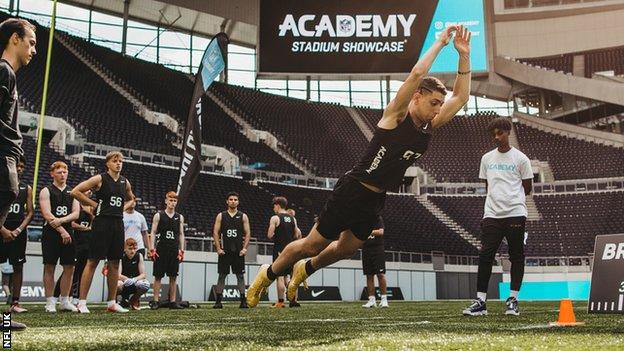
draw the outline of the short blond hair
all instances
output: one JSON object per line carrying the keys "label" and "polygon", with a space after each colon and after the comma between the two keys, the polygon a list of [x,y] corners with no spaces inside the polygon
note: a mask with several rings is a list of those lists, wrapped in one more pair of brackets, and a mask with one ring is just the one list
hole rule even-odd
{"label": "short blond hair", "polygon": [[108,153],[107,153],[105,161],[107,163],[111,160],[118,158],[120,158],[122,161],[124,158],[123,154],[119,151],[112,151]]}

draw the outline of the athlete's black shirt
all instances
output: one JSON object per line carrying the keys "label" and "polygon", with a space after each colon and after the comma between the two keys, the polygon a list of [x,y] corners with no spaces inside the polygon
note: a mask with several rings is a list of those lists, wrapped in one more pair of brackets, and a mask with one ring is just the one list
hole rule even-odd
{"label": "athlete's black shirt", "polygon": [[377,127],[365,154],[351,171],[346,173],[361,182],[366,183],[387,191],[394,191],[399,188],[406,170],[420,157],[424,154],[427,149],[431,136],[431,127],[429,123],[418,128],[413,122],[409,114],[402,123],[392,130],[384,129]]}

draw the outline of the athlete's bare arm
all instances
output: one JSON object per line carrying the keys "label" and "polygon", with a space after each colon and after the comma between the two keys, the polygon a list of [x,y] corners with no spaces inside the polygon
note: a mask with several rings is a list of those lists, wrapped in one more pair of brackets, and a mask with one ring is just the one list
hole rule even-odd
{"label": "athlete's bare arm", "polygon": [[432,120],[431,124],[433,128],[438,128],[449,122],[456,114],[468,101],[470,94],[471,73],[470,72],[470,44],[471,32],[463,26],[459,26],[454,38],[454,46],[459,55],[458,72],[454,85],[452,95],[442,106],[437,116]]}
{"label": "athlete's bare arm", "polygon": [[280,221],[278,216],[277,215],[273,215],[270,220],[270,224],[267,232],[267,236],[269,240],[273,240],[273,238],[275,234],[275,230],[279,224]]}
{"label": "athlete's bare arm", "polygon": [[376,126],[386,129],[393,129],[406,117],[409,103],[418,88],[423,77],[427,75],[434,61],[444,46],[448,44],[451,38],[452,34],[458,28],[455,26],[450,26],[440,34],[438,39],[427,51],[414,66],[408,77],[400,87],[394,99],[388,104],[384,110],[382,118]]}
{"label": "athlete's bare arm", "polygon": [[89,190],[98,190],[101,186],[102,182],[102,178],[100,174],[93,176],[87,180],[82,182],[71,191],[71,196],[77,200],[83,205],[92,207],[95,209],[99,205],[94,201],[87,197],[85,193]]}
{"label": "athlete's bare arm", "polygon": [[220,236],[221,222],[221,218],[222,216],[220,212],[216,217],[215,222],[213,229],[213,238],[214,244],[218,254],[221,255],[225,254],[221,247]]}

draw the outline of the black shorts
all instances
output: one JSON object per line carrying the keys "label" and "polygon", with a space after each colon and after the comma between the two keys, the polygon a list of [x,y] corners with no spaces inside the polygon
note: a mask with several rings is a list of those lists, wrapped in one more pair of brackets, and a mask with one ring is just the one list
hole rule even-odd
{"label": "black shorts", "polygon": [[90,253],[89,258],[99,260],[105,259],[112,260],[118,260],[122,258],[124,253],[124,241],[125,237],[123,220],[119,217],[96,217],[93,221],[89,249]]}
{"label": "black shorts", "polygon": [[230,274],[230,267],[233,274],[245,274],[245,257],[239,255],[239,252],[229,251],[225,251],[225,255],[218,255],[218,274]]}
{"label": "black shorts", "polygon": [[[27,230],[24,230],[12,241],[5,243],[0,239],[0,262],[6,262],[8,258],[8,260],[11,265],[23,265],[26,261]],[[4,227],[9,230],[14,230],[18,228],[22,221],[18,222],[5,222]]]}
{"label": "black shorts", "polygon": [[153,276],[157,278],[161,278],[166,275],[169,277],[177,277],[179,272],[179,265],[180,263],[177,257],[178,255],[178,249],[156,249],[159,256],[154,262],[153,267]]}
{"label": "black shorts", "polygon": [[386,193],[376,193],[363,186],[360,182],[350,176],[346,175],[340,178],[336,184],[334,189],[319,216],[317,230],[323,237],[329,240],[337,240],[343,231],[350,229],[357,238],[364,241],[369,237],[377,222],[377,218],[379,214],[383,209],[385,202]]}
{"label": "black shorts", "polygon": [[385,274],[386,270],[385,261],[385,252],[383,247],[377,247],[373,248],[364,248],[362,251],[362,259],[363,275],[370,275]]}
{"label": "black shorts", "polygon": [[76,265],[76,253],[75,238],[70,231],[68,231],[72,237],[72,242],[69,244],[63,244],[62,239],[58,231],[47,225],[43,227],[41,242],[43,261],[44,264],[49,264],[56,265],[58,262],[61,265]]}
{"label": "black shorts", "polygon": [[74,231],[74,236],[75,238],[77,255],[84,256],[88,257],[90,252],[90,244],[92,231]]}
{"label": "black shorts", "polygon": [[[274,248],[273,253],[273,261],[274,263],[281,253],[282,250],[279,250],[279,251]],[[291,266],[284,272],[283,272],[282,276],[288,275],[292,275],[293,266]]]}

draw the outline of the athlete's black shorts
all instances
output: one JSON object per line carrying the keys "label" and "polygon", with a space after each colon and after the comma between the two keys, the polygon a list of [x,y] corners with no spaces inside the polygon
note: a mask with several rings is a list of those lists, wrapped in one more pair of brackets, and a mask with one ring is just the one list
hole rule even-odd
{"label": "athlete's black shorts", "polygon": [[55,265],[58,263],[61,265],[76,265],[76,253],[75,238],[71,231],[68,231],[72,238],[71,244],[63,244],[60,233],[55,229],[47,225],[43,227],[41,242],[43,262],[45,264],[50,264]]}
{"label": "athlete's black shorts", "polygon": [[225,251],[225,255],[218,255],[218,274],[229,274],[231,266],[231,273],[236,274],[245,274],[245,257],[239,255],[239,252],[231,251]]}
{"label": "athlete's black shorts", "polygon": [[363,275],[370,275],[385,274],[386,270],[385,261],[385,252],[383,246],[368,248],[364,248],[362,251],[362,259]]}
{"label": "athlete's black shorts", "polygon": [[177,257],[178,255],[178,249],[167,249],[157,248],[157,253],[159,257],[154,261],[153,268],[153,273],[154,277],[158,278],[162,278],[166,275],[169,277],[177,277],[179,272],[179,265],[180,263]]}
{"label": "athlete's black shorts", "polygon": [[376,193],[365,187],[357,180],[348,175],[344,175],[338,181],[324,208],[319,216],[317,230],[323,237],[329,240],[337,240],[341,232],[350,229],[358,239],[365,241],[371,233],[377,222],[378,215],[383,209],[385,202],[386,193]]}
{"label": "athlete's black shorts", "polygon": [[123,257],[125,232],[122,217],[97,217],[93,220],[89,247],[90,251],[89,258],[100,260],[104,259],[113,260],[118,260]]}
{"label": "athlete's black shorts", "polygon": [[[0,240],[0,262],[5,262],[8,260],[11,265],[21,265],[26,262],[26,258],[27,230],[23,230],[17,237],[17,238],[11,241],[6,243],[2,240]],[[15,230],[22,222],[5,222],[4,227],[11,231]]]}
{"label": "athlete's black shorts", "polygon": [[[273,255],[273,261],[274,263],[281,253],[282,250],[277,251],[275,247],[274,246]],[[282,274],[283,276],[288,275],[292,275],[293,266],[291,266]]]}

